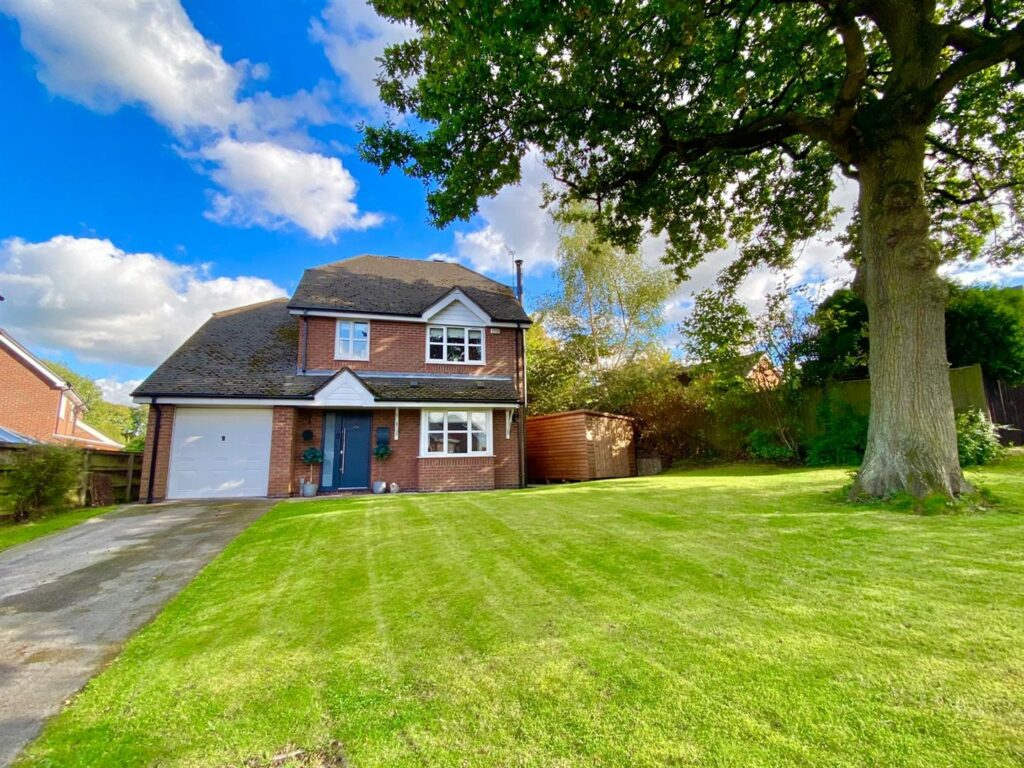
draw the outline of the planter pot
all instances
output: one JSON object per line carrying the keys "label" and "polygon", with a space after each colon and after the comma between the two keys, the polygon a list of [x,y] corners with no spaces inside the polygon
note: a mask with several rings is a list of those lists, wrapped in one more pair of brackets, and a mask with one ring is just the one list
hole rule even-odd
{"label": "planter pot", "polygon": [[385,493],[387,489],[387,485],[385,481],[375,481],[373,484],[373,493],[378,494]]}
{"label": "planter pot", "polygon": [[303,481],[301,485],[301,497],[313,497],[317,495],[318,487],[316,483],[307,481]]}

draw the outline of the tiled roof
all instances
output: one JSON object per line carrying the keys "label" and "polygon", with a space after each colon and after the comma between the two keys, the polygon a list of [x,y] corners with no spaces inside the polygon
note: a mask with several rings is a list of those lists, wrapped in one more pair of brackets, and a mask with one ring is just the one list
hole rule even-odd
{"label": "tiled roof", "polygon": [[495,321],[530,323],[529,319],[511,288],[460,265],[446,262],[365,255],[306,270],[288,306],[294,309],[325,310],[406,316],[418,316],[457,287]]}
{"label": "tiled roof", "polygon": [[425,376],[401,376],[389,377],[365,374],[356,374],[379,401],[433,401],[515,403],[517,399],[515,387],[511,379],[474,379],[467,377]]}
{"label": "tiled roof", "polygon": [[142,396],[176,395],[180,396],[301,398],[311,396],[330,376],[301,376],[297,374],[298,322],[287,310],[287,299],[278,299],[215,314],[144,381],[132,394]]}

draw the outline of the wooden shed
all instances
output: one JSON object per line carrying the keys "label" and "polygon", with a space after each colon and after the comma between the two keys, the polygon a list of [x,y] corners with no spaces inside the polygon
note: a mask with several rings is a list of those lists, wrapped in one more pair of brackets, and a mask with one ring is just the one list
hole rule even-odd
{"label": "wooden shed", "polygon": [[527,476],[529,480],[536,482],[578,481],[631,476],[636,476],[636,459],[633,421],[629,417],[595,411],[578,410],[528,418],[526,433]]}

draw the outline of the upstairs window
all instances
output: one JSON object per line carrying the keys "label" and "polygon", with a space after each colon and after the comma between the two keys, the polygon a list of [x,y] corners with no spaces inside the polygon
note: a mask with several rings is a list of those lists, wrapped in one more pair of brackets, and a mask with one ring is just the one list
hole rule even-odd
{"label": "upstairs window", "polygon": [[484,363],[483,329],[457,326],[428,326],[428,362],[439,363],[472,364],[480,364]]}
{"label": "upstairs window", "polygon": [[335,359],[344,360],[369,360],[369,323],[364,321],[356,321],[338,320],[336,326],[336,340]]}

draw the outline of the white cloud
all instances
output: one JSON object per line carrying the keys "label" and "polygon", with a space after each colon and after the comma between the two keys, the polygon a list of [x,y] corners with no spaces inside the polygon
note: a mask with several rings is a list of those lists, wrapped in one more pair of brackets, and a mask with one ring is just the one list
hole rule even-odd
{"label": "white cloud", "polygon": [[210,127],[224,130],[244,119],[246,107],[234,98],[245,73],[245,65],[230,66],[222,57],[220,47],[208,42],[194,27],[178,0],[139,0],[127,4],[118,0],[0,0],[0,10],[18,18],[23,44],[40,62],[39,77],[50,91],[100,111],[112,110],[125,103],[145,104],[156,119],[178,131]]}
{"label": "white cloud", "polygon": [[106,402],[124,405],[133,405],[130,393],[142,383],[142,379],[121,380],[114,378],[101,378],[94,381],[103,393],[103,398]]}
{"label": "white cloud", "polygon": [[480,202],[480,215],[486,225],[470,232],[455,232],[455,247],[458,258],[467,262],[475,269],[497,275],[507,275],[513,272],[513,256],[524,259],[524,270],[530,272],[557,264],[558,232],[549,210],[542,208],[544,185],[554,181],[539,152],[531,151],[523,158],[520,184],[503,189],[494,197]]}
{"label": "white cloud", "polygon": [[330,0],[321,14],[321,19],[313,19],[310,29],[311,38],[322,44],[326,55],[336,73],[342,78],[345,92],[350,99],[378,114],[382,108],[375,79],[380,74],[380,64],[377,60],[388,45],[409,39],[416,33],[412,27],[395,23],[380,17],[369,3],[358,0]]}
{"label": "white cloud", "polygon": [[1005,265],[995,265],[982,261],[965,264],[956,263],[944,265],[940,269],[940,273],[962,284],[977,285],[1011,285],[1024,284],[1024,262],[1018,262]]}
{"label": "white cloud", "polygon": [[99,362],[149,366],[159,363],[215,311],[287,295],[280,287],[265,279],[243,276],[234,278],[209,276],[207,268],[181,265],[152,253],[126,253],[107,240],[58,236],[44,242],[32,243],[16,238],[0,241],[0,280],[7,300],[0,307],[0,323],[29,346],[70,350],[83,359]]}
{"label": "white cloud", "polygon": [[[19,19],[23,45],[39,60],[39,78],[50,91],[102,112],[127,104],[138,104],[177,135],[186,156],[198,155],[218,163],[211,175],[225,189],[214,194],[211,218],[220,222],[274,227],[290,221],[316,238],[333,240],[339,230],[364,228],[380,222],[380,216],[359,214],[354,201],[355,182],[339,160],[318,153],[306,129],[335,119],[332,103],[337,88],[325,82],[282,98],[263,91],[243,100],[238,93],[245,80],[260,81],[271,76],[268,65],[241,60],[232,65],[223,59],[221,48],[205,39],[193,25],[179,0],[91,0],[0,0],[0,10]],[[297,173],[296,179],[273,177],[276,169]]]}
{"label": "white cloud", "polygon": [[319,239],[332,239],[338,229],[364,229],[379,224],[383,218],[377,214],[360,214],[354,199],[357,187],[355,180],[338,159],[316,153],[294,150],[269,142],[239,142],[228,138],[201,150],[202,157],[215,164],[210,176],[228,192],[214,193],[208,217],[215,221],[275,228],[290,220]]}

